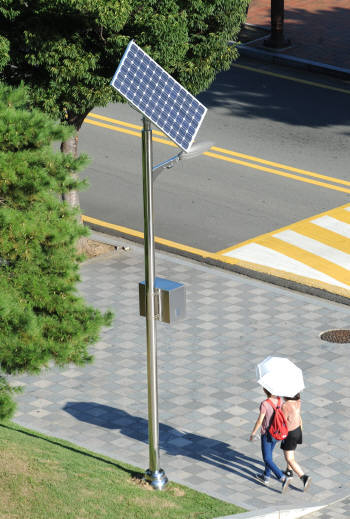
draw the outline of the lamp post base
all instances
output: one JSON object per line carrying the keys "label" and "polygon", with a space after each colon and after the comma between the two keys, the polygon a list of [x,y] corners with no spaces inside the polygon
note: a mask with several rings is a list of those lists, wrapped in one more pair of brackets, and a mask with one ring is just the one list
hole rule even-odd
{"label": "lamp post base", "polygon": [[163,490],[166,486],[168,482],[168,479],[165,473],[162,469],[159,469],[159,471],[155,471],[153,472],[149,469],[147,469],[145,473],[145,480],[151,485],[153,489],[158,490]]}
{"label": "lamp post base", "polygon": [[274,38],[270,37],[263,40],[263,45],[266,47],[273,49],[283,49],[287,48],[291,46],[291,42],[289,39],[285,39],[283,36],[279,38]]}

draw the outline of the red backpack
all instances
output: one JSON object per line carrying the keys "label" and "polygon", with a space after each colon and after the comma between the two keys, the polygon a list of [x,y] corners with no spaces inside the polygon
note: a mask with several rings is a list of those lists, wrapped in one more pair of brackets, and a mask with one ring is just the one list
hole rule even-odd
{"label": "red backpack", "polygon": [[274,439],[278,440],[282,440],[286,438],[288,434],[288,428],[287,424],[286,419],[281,409],[281,399],[282,398],[278,397],[278,402],[276,407],[270,399],[267,400],[274,410],[274,414],[270,423],[269,432]]}

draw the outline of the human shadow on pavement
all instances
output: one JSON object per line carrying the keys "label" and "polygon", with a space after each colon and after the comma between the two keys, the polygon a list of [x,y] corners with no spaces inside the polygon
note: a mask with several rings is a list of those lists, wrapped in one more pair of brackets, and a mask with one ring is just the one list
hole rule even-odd
{"label": "human shadow on pavement", "polygon": [[[257,472],[261,471],[263,465],[260,461],[231,448],[229,444],[199,435],[180,431],[168,425],[160,423],[159,427],[160,437],[160,449],[170,456],[180,455],[200,461],[230,472],[259,484],[254,477]],[[68,402],[62,409],[78,420],[110,430],[119,430],[122,435],[148,444],[148,421],[144,418],[131,415],[123,410],[92,402]]]}

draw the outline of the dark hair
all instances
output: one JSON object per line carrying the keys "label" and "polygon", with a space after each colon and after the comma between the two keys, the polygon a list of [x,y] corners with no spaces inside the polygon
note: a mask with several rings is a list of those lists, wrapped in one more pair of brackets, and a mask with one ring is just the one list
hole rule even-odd
{"label": "dark hair", "polygon": [[264,391],[268,398],[270,398],[272,395],[268,390],[263,387],[263,391]]}
{"label": "dark hair", "polygon": [[301,396],[300,397],[300,393],[298,393],[293,397],[284,397],[284,400],[288,401],[289,400],[300,400]]}

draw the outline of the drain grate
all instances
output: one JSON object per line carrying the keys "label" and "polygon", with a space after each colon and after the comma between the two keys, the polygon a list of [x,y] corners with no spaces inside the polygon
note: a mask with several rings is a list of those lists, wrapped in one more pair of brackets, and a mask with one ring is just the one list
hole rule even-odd
{"label": "drain grate", "polygon": [[350,343],[350,328],[349,330],[343,329],[336,329],[332,330],[329,330],[321,333],[320,336],[321,340],[334,343]]}

